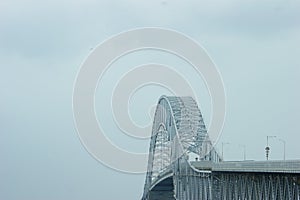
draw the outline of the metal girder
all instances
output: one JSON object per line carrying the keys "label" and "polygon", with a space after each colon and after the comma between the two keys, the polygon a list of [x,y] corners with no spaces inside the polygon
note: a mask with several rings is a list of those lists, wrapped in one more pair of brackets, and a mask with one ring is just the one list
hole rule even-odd
{"label": "metal girder", "polygon": [[213,199],[226,199],[230,200],[251,199],[267,199],[290,200],[296,200],[300,198],[299,193],[300,186],[294,181],[300,175],[291,174],[269,173],[239,173],[227,172],[229,173],[221,172],[212,172],[212,183],[213,181],[212,189]]}

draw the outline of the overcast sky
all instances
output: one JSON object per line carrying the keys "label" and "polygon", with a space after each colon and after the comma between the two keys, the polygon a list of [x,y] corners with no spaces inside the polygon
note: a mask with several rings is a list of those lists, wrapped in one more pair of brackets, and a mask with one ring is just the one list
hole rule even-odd
{"label": "overcast sky", "polygon": [[[72,107],[72,97],[73,85],[80,66],[93,48],[114,34],[134,28],[151,26],[174,29],[192,37],[204,47],[217,66],[222,76],[226,90],[227,100],[227,116],[223,132],[217,145],[219,151],[222,142],[230,142],[224,149],[224,155],[227,160],[243,160],[242,145],[246,145],[247,159],[265,160],[264,150],[267,135],[274,135],[286,141],[286,159],[300,159],[299,143],[300,137],[300,96],[299,92],[300,78],[300,1],[293,0],[245,1],[200,1],[162,0],[142,1],[138,0],[104,1],[88,0],[70,1],[66,0],[45,2],[32,0],[24,1],[12,0],[0,2],[0,83],[1,87],[0,108],[0,199],[14,200],[35,199],[53,200],[64,199],[138,199],[142,196],[145,174],[134,175],[118,172],[102,165],[89,154],[80,143],[73,120]],[[139,106],[147,109],[165,92],[159,88],[148,88],[149,92],[135,95],[136,102],[130,106],[134,110]],[[147,152],[149,141],[142,141],[131,138],[118,139],[117,135],[112,135],[110,139],[124,148],[131,147],[140,152]],[[277,139],[271,139],[270,143],[271,147],[271,159],[283,159],[283,144]],[[209,123],[210,113],[209,97],[206,90],[202,102],[198,102],[206,122]],[[142,123],[149,123],[148,112],[135,112]],[[157,53],[143,53],[141,61],[155,60]],[[107,127],[112,129],[115,134],[115,128],[108,122]],[[101,112],[101,105],[96,105],[97,109]],[[144,98],[148,101],[137,101]]]}

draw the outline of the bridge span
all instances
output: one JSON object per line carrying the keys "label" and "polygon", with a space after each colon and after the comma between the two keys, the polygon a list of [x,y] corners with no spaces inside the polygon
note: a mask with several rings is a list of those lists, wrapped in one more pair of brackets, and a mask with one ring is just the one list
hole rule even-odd
{"label": "bridge span", "polygon": [[[213,147],[208,134],[200,111],[194,99],[190,97],[171,97],[163,96],[159,99],[155,114],[149,150],[148,168],[147,172],[142,200],[166,200],[170,199],[187,200],[235,200],[261,200],[265,199],[294,200],[300,200],[300,160],[278,161],[245,161],[225,162]],[[197,156],[198,161],[190,161],[190,156]]]}
{"label": "bridge span", "polygon": [[239,173],[245,172],[252,173],[256,172],[265,173],[281,173],[300,174],[300,160],[286,160],[282,161],[280,160],[272,161],[268,160],[270,161],[230,161],[220,162],[216,163],[211,161],[191,161],[191,165],[197,169],[204,170],[210,170],[214,172],[241,172]]}

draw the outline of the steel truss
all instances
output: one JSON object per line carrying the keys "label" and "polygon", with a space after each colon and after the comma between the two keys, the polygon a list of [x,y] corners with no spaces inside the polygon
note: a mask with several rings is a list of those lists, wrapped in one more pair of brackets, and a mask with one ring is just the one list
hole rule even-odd
{"label": "steel truss", "polygon": [[212,180],[213,184],[212,191],[213,195],[213,199],[235,200],[246,199],[252,200],[253,199],[263,200],[264,199],[289,200],[299,200],[300,187],[297,183],[298,176],[294,174],[253,173],[226,173],[222,172],[220,173],[213,173]]}

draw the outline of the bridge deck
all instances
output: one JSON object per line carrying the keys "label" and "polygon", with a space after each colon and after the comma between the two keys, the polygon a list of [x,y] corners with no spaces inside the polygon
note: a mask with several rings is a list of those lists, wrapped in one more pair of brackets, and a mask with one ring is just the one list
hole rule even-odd
{"label": "bridge deck", "polygon": [[300,160],[290,160],[285,161],[223,161],[225,162],[214,163],[210,161],[192,161],[191,164],[193,166],[197,169],[204,170],[209,170],[219,172],[252,172],[273,173],[300,173]]}

